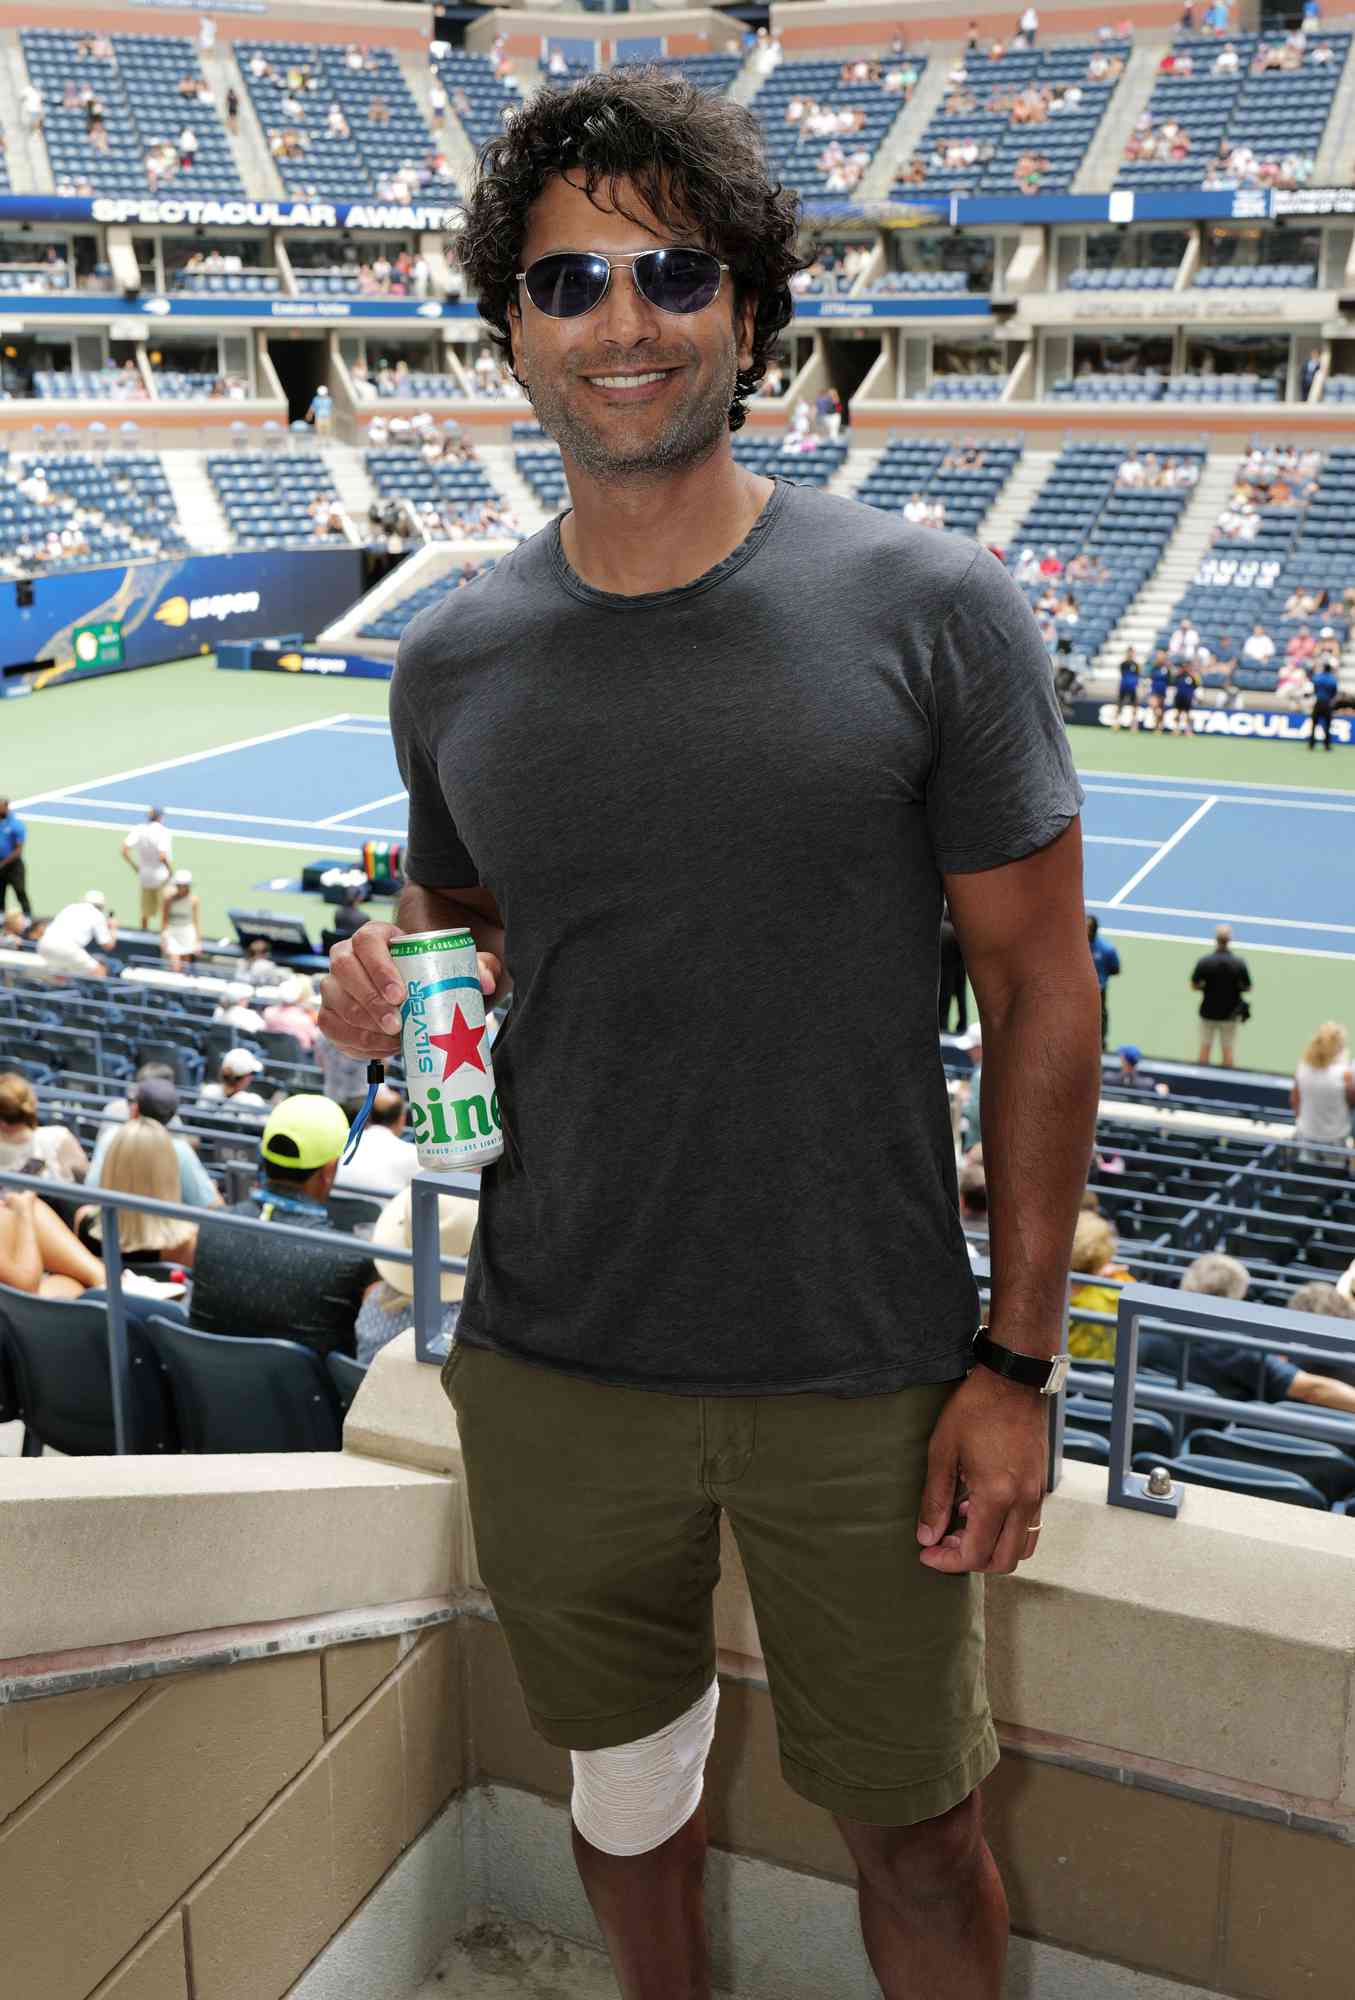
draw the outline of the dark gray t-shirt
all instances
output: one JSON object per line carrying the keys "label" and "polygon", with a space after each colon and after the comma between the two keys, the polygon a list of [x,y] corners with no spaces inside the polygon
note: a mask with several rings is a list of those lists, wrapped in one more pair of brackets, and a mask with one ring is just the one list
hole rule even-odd
{"label": "dark gray t-shirt", "polygon": [[505,1155],[485,1170],[457,1338],[603,1382],[690,1393],[880,1392],[964,1375],[978,1307],[961,1225],[937,1020],[940,871],[979,871],[1035,852],[1069,824],[1081,801],[1043,645],[1023,594],[975,543],[780,479],[747,540],[691,585],[630,598],[594,590],[568,566],[555,521],[407,627],[392,688],[392,732],[410,799],[409,878],[430,887],[488,886],[503,916],[515,997],[492,1054],[506,1136]]}

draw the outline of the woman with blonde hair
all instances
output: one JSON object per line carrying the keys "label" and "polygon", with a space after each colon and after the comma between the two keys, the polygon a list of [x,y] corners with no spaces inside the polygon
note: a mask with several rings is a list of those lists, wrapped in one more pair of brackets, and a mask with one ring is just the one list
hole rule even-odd
{"label": "woman with blonde hair", "polygon": [[[1070,1315],[1078,1309],[1116,1315],[1118,1308],[1119,1286],[1106,1280],[1128,1281],[1129,1269],[1116,1261],[1117,1239],[1113,1226],[1100,1214],[1083,1210],[1077,1218],[1070,1262],[1073,1273],[1085,1274],[1089,1281],[1078,1286],[1070,1293]],[[1116,1345],[1115,1326],[1070,1318],[1068,1350],[1076,1358],[1114,1361]]]}
{"label": "woman with blonde hair", "polygon": [[1333,1158],[1329,1149],[1347,1145],[1351,1124],[1351,1111],[1355,1104],[1355,1072],[1352,1068],[1347,1031],[1343,1024],[1331,1020],[1321,1025],[1309,1041],[1297,1066],[1289,1100],[1296,1115],[1296,1135],[1300,1141],[1299,1162],[1320,1162]]}
{"label": "woman with blonde hair", "polygon": [[[99,1185],[102,1190],[175,1203],[182,1201],[179,1161],[172,1137],[162,1124],[141,1116],[123,1125],[109,1145],[100,1166]],[[198,1226],[184,1219],[125,1208],[119,1211],[119,1242],[125,1263],[134,1268],[139,1264],[166,1262],[191,1267],[197,1242]],[[77,1229],[93,1247],[101,1246],[103,1218],[100,1208],[85,1208],[77,1218]]]}

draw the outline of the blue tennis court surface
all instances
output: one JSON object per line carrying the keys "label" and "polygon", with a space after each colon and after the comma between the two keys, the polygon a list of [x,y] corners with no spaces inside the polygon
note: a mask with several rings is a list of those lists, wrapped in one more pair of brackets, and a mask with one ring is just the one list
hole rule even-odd
{"label": "blue tennis court surface", "polygon": [[[1355,958],[1355,893],[1347,857],[1355,840],[1355,797],[1288,787],[1089,771],[1081,773],[1085,790],[1086,898],[1109,935],[1200,940],[1218,920],[1228,920],[1249,948]],[[163,806],[174,831],[214,840],[288,848],[313,856],[356,854],[367,839],[404,839],[407,807],[386,725],[379,718],[341,713],[195,754],[155,762],[18,801],[28,819],[124,831],[153,804]]]}

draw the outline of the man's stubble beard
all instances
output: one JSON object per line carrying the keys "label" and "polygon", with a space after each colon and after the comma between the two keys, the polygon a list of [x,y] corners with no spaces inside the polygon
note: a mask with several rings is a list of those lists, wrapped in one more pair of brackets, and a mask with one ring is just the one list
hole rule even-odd
{"label": "man's stubble beard", "polygon": [[701,463],[713,453],[728,430],[728,418],[737,385],[738,357],[732,334],[699,394],[682,402],[647,443],[625,449],[614,449],[604,421],[595,427],[580,412],[570,393],[574,377],[519,374],[519,379],[544,430],[559,444],[562,452],[588,476],[601,482],[650,477]]}

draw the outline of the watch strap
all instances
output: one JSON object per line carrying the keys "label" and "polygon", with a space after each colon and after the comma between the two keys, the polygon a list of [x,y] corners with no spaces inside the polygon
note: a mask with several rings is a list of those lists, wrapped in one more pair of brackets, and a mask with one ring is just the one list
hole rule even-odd
{"label": "watch strap", "polygon": [[973,1350],[975,1360],[1010,1380],[1051,1393],[1060,1386],[1067,1367],[1067,1355],[1056,1355],[1045,1358],[1022,1354],[993,1341],[981,1330],[974,1335]]}

